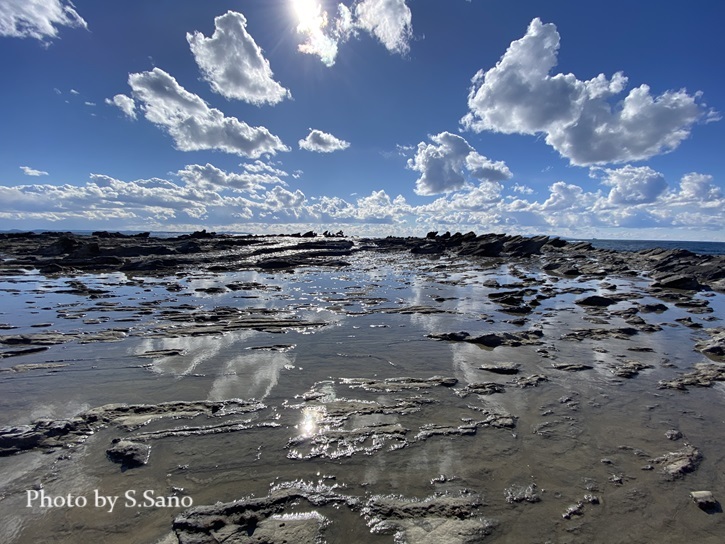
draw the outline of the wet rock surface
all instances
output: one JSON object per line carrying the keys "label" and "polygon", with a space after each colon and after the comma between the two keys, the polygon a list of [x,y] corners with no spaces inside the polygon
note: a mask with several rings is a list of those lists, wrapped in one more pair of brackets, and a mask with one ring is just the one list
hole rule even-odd
{"label": "wet rock surface", "polygon": [[[633,541],[719,541],[723,399],[722,258],[659,250],[623,254],[547,237],[432,233],[426,238],[353,239],[335,235],[229,236],[203,232],[168,239],[101,232],[88,236],[50,233],[0,236],[0,333],[0,540],[11,543],[96,541],[165,543],[190,542],[618,542],[612,523],[629,526]],[[121,498],[131,489],[152,492],[156,502],[114,509],[26,507],[28,490],[93,497],[93,489]]]}

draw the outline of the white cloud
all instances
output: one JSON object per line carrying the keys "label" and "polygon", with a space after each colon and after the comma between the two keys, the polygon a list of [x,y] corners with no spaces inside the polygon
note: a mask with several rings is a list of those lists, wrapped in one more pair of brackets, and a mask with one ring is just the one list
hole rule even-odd
{"label": "white cloud", "polygon": [[70,93],[74,95],[80,95],[80,92],[74,89],[70,89]]}
{"label": "white cloud", "polygon": [[272,165],[273,164],[266,163],[260,160],[257,160],[252,163],[243,163],[239,165],[246,171],[257,174],[269,174],[275,177],[277,183],[287,184],[279,178],[283,177],[287,177],[289,174],[285,171]]}
{"label": "white cloud", "polygon": [[[531,200],[505,195],[506,190],[501,183],[488,181],[453,192],[424,205],[412,206],[400,195],[393,198],[381,189],[352,201],[326,196],[307,198],[301,190],[275,186],[267,190],[242,195],[228,190],[236,183],[240,187],[251,187],[255,182],[241,174],[227,173],[209,164],[188,166],[179,172],[180,182],[156,178],[125,182],[103,174],[93,174],[85,185],[50,185],[0,186],[0,200],[3,204],[0,219],[6,228],[113,228],[135,230],[237,230],[251,232],[275,232],[295,230],[344,230],[348,233],[379,236],[421,234],[431,230],[522,233],[605,237],[626,232],[632,237],[661,236],[664,231],[670,237],[691,238],[690,232],[717,239],[725,229],[725,199],[711,176],[694,172],[684,175],[675,189],[662,192],[651,202],[610,202],[608,193],[599,190],[591,192],[576,184],[558,181],[551,186],[545,200]],[[259,174],[272,175],[261,165]]]}
{"label": "white cloud", "polygon": [[494,162],[481,155],[462,137],[448,132],[444,132],[430,137],[432,144],[423,142],[418,144],[415,156],[407,161],[408,168],[420,172],[421,176],[416,182],[416,193],[422,195],[431,195],[450,192],[460,189],[467,183],[469,176],[480,181],[496,182],[509,179],[513,176],[503,161]]}
{"label": "white cloud", "polygon": [[264,199],[266,205],[275,211],[286,210],[292,211],[301,207],[306,201],[305,195],[298,189],[293,192],[279,186],[275,186],[272,190],[266,193]]}
{"label": "white cloud", "polygon": [[582,81],[572,74],[549,74],[556,65],[560,39],[554,24],[543,24],[537,17],[530,23],[525,37],[512,42],[497,64],[485,73],[482,69],[474,76],[468,99],[469,113],[460,120],[464,128],[478,132],[486,130],[510,134],[546,134],[546,142],[575,165],[587,165],[624,162],[644,159],[674,150],[690,133],[693,125],[699,121],[715,120],[717,115],[698,102],[701,93],[689,94],[684,90],[667,91],[658,96],[652,96],[649,86],[643,85],[633,89],[619,103],[613,104],[609,101],[624,92],[628,79],[619,71],[609,79],[603,73],[590,80]]}
{"label": "white cloud", "polygon": [[273,74],[268,60],[264,57],[261,49],[246,30],[247,20],[241,13],[230,11],[223,15],[215,18],[215,30],[211,38],[206,38],[201,32],[187,33],[187,40],[196,61],[205,78],[210,84],[213,91],[227,98],[242,100],[256,105],[275,104],[292,96],[290,92],[273,79]]}
{"label": "white cloud", "polygon": [[[618,169],[601,169],[606,178],[602,179],[602,184],[613,187],[608,196],[608,202],[614,205],[652,203],[667,189],[667,183],[663,175],[648,167],[635,167],[628,165]],[[593,173],[597,173],[600,169],[593,169]]]}
{"label": "white cloud", "polygon": [[39,176],[44,176],[49,175],[49,173],[44,171],[39,170],[26,166],[20,166],[21,171],[22,170],[25,175],[30,176],[38,177]]}
{"label": "white cloud", "polygon": [[87,23],[75,10],[71,2],[63,0],[1,0],[0,5],[0,36],[24,38],[34,38],[40,40],[58,38],[58,26],[67,26],[73,28],[87,28]]}
{"label": "white cloud", "polygon": [[412,36],[412,14],[405,0],[363,0],[354,5],[354,11],[341,3],[337,5],[337,15],[333,21],[320,0],[294,0],[293,4],[298,18],[297,32],[304,36],[305,41],[299,45],[299,52],[318,56],[325,65],[330,66],[334,65],[340,45],[352,37],[358,35],[358,30],[363,30],[376,38],[391,52],[403,55],[409,51],[409,43]]}
{"label": "white cloud", "polygon": [[119,108],[126,116],[132,119],[136,119],[137,118],[135,101],[130,97],[126,95],[122,94],[117,94],[111,99],[105,99],[106,104],[115,106]]}
{"label": "white cloud", "polygon": [[300,148],[308,151],[326,153],[347,149],[351,144],[334,136],[316,129],[310,129],[310,132],[306,138],[299,140],[298,145],[299,143]]}
{"label": "white cloud", "polygon": [[530,187],[529,186],[516,183],[512,187],[512,191],[527,195],[533,194],[534,190]]}
{"label": "white cloud", "polygon": [[685,175],[681,178],[680,185],[679,199],[690,201],[700,201],[706,203],[723,198],[722,190],[713,184],[713,176],[693,172]]}
{"label": "white cloud", "polygon": [[217,190],[230,189],[240,192],[251,192],[263,188],[263,184],[283,183],[279,177],[268,172],[256,172],[228,173],[208,163],[204,165],[188,165],[176,173],[188,186],[201,188],[209,190]]}
{"label": "white cloud", "polygon": [[147,120],[165,129],[174,140],[177,148],[182,151],[217,150],[252,158],[289,150],[278,137],[272,134],[264,127],[252,127],[234,117],[227,117],[218,109],[210,108],[204,100],[183,88],[171,75],[155,67],[152,71],[130,74],[129,81],[134,97],[142,103],[141,108]]}
{"label": "white cloud", "polygon": [[389,51],[405,55],[409,50],[409,42],[412,36],[412,14],[404,0],[364,0],[355,6],[356,23],[358,27],[363,29],[376,37]]}

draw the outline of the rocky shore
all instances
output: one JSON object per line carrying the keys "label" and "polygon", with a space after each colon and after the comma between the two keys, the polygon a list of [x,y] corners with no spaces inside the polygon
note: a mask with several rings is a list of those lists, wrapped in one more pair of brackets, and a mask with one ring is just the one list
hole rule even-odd
{"label": "rocky shore", "polygon": [[510,262],[539,258],[542,269],[552,274],[568,277],[648,274],[653,280],[652,288],[691,290],[713,289],[725,292],[725,255],[698,255],[686,250],[653,249],[636,252],[624,252],[596,249],[586,242],[571,243],[559,238],[544,236],[525,237],[500,234],[444,233],[431,232],[424,238],[398,237],[349,239],[340,234],[320,236],[313,232],[274,236],[233,236],[202,231],[170,238],[153,238],[147,233],[127,235],[102,231],[87,235],[57,232],[0,234],[0,254],[5,257],[0,269],[5,274],[20,270],[36,269],[45,274],[66,274],[109,271],[167,273],[184,268],[200,268],[218,272],[255,268],[266,270],[287,269],[304,266],[345,266],[349,264],[342,258],[361,251],[404,251],[419,255],[441,256],[445,255],[484,259],[501,259]]}
{"label": "rocky shore", "polygon": [[[0,233],[0,288],[6,305],[0,312],[0,488],[0,540],[21,544],[40,540],[125,542],[133,530],[135,541],[153,544],[235,542],[417,542],[621,541],[610,529],[613,522],[631,525],[631,542],[718,541],[725,481],[721,472],[725,401],[725,258],[680,250],[612,251],[550,237],[432,233],[423,238],[348,238],[339,233],[236,237],[203,231],[171,238],[107,233]],[[159,495],[155,503],[100,513],[93,508],[27,508],[28,492],[123,495],[145,489]]]}

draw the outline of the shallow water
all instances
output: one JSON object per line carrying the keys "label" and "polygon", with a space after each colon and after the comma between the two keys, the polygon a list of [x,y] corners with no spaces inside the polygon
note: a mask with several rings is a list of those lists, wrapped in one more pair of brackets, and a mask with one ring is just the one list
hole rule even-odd
{"label": "shallow water", "polygon": [[[277,486],[293,482],[319,483],[363,502],[379,496],[398,495],[413,501],[438,496],[479,496],[483,503],[473,518],[491,529],[486,542],[721,542],[723,514],[702,512],[689,498],[690,491],[707,490],[725,501],[725,387],[692,388],[687,392],[658,388],[658,381],[676,377],[706,359],[692,347],[707,334],[674,321],[685,316],[708,327],[722,326],[724,295],[696,295],[695,300],[708,300],[711,313],[692,313],[669,302],[666,312],[639,314],[649,324],[661,325],[661,332],[640,332],[626,339],[561,339],[572,330],[628,326],[618,311],[653,301],[644,278],[606,278],[617,290],[606,289],[599,278],[560,279],[540,272],[534,263],[484,265],[390,254],[356,255],[350,268],[338,270],[301,269],[291,273],[190,273],[167,278],[128,277],[118,274],[76,277],[88,287],[108,291],[96,297],[59,292],[67,283],[32,274],[0,278],[0,322],[17,328],[0,331],[8,335],[54,331],[77,335],[40,353],[0,359],[0,369],[51,362],[52,368],[26,367],[0,373],[0,425],[28,424],[38,418],[62,419],[105,404],[238,399],[261,401],[264,407],[248,413],[219,416],[157,417],[132,430],[112,423],[72,447],[0,457],[0,539],[4,542],[170,542],[173,518],[186,508],[155,504],[148,507],[131,506],[125,496],[188,497],[196,506],[266,495]],[[302,324],[273,333],[246,328],[217,334],[176,334],[199,313],[220,307],[253,310],[254,315],[301,319]],[[373,523],[356,509],[302,503],[284,514],[316,512],[331,522],[321,532],[326,541],[394,542],[395,535],[372,532]],[[542,330],[539,344],[488,348],[465,342],[436,341],[426,335],[465,330],[473,334]],[[143,437],[152,447],[148,465],[125,470],[108,459],[106,452],[115,437]],[[682,448],[688,442],[702,451],[702,461],[694,471],[671,480],[652,459]],[[539,302],[527,315],[506,313],[488,294],[530,288],[523,300]],[[512,377],[479,369],[483,363],[517,362],[521,376],[542,375],[549,379],[534,387],[515,387]],[[28,491],[41,489],[49,496],[87,497],[87,507],[27,507]],[[426,517],[407,520],[398,529],[398,541],[419,542],[439,521]],[[607,311],[587,310],[573,302],[582,295],[628,293]],[[147,436],[151,433],[229,423],[239,427],[216,434]],[[615,377],[612,366],[632,359],[652,366],[630,379]],[[99,332],[124,328],[124,336],[113,342],[82,343],[78,333]],[[426,380],[434,376],[457,378],[455,386],[406,383],[401,377]],[[501,383],[504,392],[483,395],[465,386],[483,382]],[[112,512],[94,505],[94,493],[121,498]],[[509,502],[505,498],[532,485],[538,501]],[[217,293],[196,290],[256,281],[257,287]],[[515,418],[514,428],[480,423],[492,414]],[[553,363],[584,363],[594,368],[577,372],[555,370]],[[587,495],[596,495],[599,504],[586,503],[567,520],[563,514]],[[454,531],[445,534],[448,542],[468,541]],[[664,433],[676,428],[684,437],[673,442]]]}

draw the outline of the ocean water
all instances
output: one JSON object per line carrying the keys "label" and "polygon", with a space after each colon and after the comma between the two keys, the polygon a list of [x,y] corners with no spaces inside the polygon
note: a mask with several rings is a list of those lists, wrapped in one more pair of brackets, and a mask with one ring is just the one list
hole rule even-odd
{"label": "ocean water", "polygon": [[595,248],[604,249],[609,249],[621,251],[629,251],[633,252],[655,248],[672,249],[681,249],[690,251],[698,254],[721,255],[725,254],[725,242],[689,241],[653,240],[625,240],[603,239],[593,239],[591,240],[581,240],[590,242]]}

